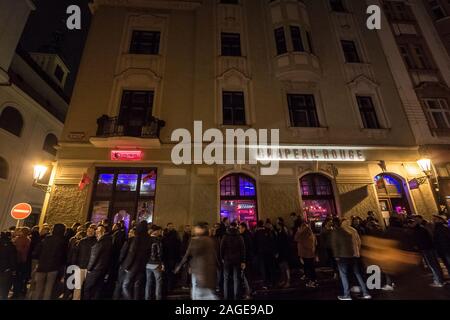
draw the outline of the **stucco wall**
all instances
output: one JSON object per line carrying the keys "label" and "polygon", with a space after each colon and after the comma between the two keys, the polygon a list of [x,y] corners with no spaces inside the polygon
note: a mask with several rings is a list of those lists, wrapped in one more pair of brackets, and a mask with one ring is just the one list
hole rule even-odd
{"label": "stucco wall", "polygon": [[82,191],[80,191],[77,185],[55,185],[52,194],[46,217],[46,222],[50,224],[63,223],[70,225],[75,222],[84,222],[87,218],[84,213],[84,206],[88,205],[87,193],[88,194],[87,188]]}
{"label": "stucco wall", "polygon": [[339,192],[339,196],[341,211],[341,215],[346,217],[353,216],[359,216],[365,219],[368,211],[373,211],[379,214],[379,208],[378,204],[376,200],[376,195],[374,190],[372,186],[364,184],[352,184],[348,183],[344,184],[340,183],[337,186]]}

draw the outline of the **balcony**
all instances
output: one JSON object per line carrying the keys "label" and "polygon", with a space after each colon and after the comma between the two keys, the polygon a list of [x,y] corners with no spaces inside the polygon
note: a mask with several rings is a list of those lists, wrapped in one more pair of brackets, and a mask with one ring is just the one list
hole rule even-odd
{"label": "balcony", "polygon": [[154,117],[149,120],[144,122],[139,119],[131,119],[125,122],[120,120],[118,117],[112,117],[102,116],[97,121],[97,129],[96,136],[91,138],[90,141],[94,146],[101,148],[116,148],[120,147],[127,148],[158,148],[162,145],[159,138],[160,134],[160,130],[165,126],[165,122]]}

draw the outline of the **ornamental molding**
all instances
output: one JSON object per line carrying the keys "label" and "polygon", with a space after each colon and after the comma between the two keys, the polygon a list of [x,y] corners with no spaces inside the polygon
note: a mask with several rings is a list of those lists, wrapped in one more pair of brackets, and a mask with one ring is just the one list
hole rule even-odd
{"label": "ornamental molding", "polygon": [[102,6],[107,6],[130,7],[135,7],[157,9],[182,10],[194,10],[202,5],[202,1],[198,0],[159,0],[94,0],[89,6],[93,14]]}

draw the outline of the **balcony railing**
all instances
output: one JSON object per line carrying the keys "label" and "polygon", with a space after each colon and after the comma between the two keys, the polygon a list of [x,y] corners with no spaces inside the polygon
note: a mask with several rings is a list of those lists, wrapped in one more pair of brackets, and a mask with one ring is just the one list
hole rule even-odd
{"label": "balcony railing", "polygon": [[160,131],[165,125],[165,121],[153,117],[147,121],[144,122],[140,121],[132,122],[134,121],[120,121],[119,117],[115,117],[101,116],[97,121],[98,126],[96,136],[99,137],[109,138],[110,137],[134,137],[150,139],[158,139],[160,135]]}

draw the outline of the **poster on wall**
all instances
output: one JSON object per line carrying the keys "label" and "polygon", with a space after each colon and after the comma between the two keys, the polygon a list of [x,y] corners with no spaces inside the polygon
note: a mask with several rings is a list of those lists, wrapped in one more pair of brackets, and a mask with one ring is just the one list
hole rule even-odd
{"label": "poster on wall", "polygon": [[108,218],[109,207],[110,203],[109,201],[98,201],[94,202],[93,207],[91,222],[94,223],[98,223],[102,221],[103,220]]}
{"label": "poster on wall", "polygon": [[145,221],[149,224],[153,222],[153,218],[154,204],[153,200],[147,200],[143,201],[139,201],[138,208],[137,222]]}

